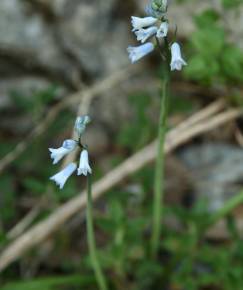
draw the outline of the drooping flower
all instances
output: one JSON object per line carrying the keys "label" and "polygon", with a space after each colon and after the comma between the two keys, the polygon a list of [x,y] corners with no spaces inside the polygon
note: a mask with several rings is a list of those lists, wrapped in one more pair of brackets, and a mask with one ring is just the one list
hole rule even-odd
{"label": "drooping flower", "polygon": [[171,47],[171,55],[172,55],[170,67],[171,66],[171,71],[176,70],[181,70],[183,65],[187,65],[187,64],[184,60],[181,55],[181,51],[180,46],[177,42],[174,42]]}
{"label": "drooping flower", "polygon": [[67,180],[74,172],[77,168],[77,165],[74,163],[70,163],[70,164],[66,166],[63,170],[54,175],[55,176],[50,177],[50,180],[53,180],[60,189],[64,189],[63,188]]}
{"label": "drooping flower", "polygon": [[157,38],[163,38],[167,36],[169,27],[168,22],[162,22],[162,23],[157,31],[157,35],[156,33]]}
{"label": "drooping flower", "polygon": [[132,63],[134,63],[142,58],[153,51],[154,49],[154,44],[150,42],[149,42],[142,45],[135,47],[131,47],[131,46],[127,48],[128,54],[129,52],[129,57]]}
{"label": "drooping flower", "polygon": [[131,21],[133,28],[132,32],[133,31],[135,31],[140,29],[146,27],[153,25],[157,22],[157,19],[153,17],[146,17],[142,18],[133,16],[131,17]]}
{"label": "drooping flower", "polygon": [[51,155],[50,155],[53,160],[53,164],[57,164],[63,157],[73,151],[77,146],[77,142],[73,140],[69,139],[70,140],[65,140],[62,145],[62,146],[56,149],[52,148],[49,148],[49,150],[51,153]]}
{"label": "drooping flower", "polygon": [[142,42],[143,43],[149,38],[154,35],[156,34],[158,28],[155,26],[153,26],[146,29],[143,29],[143,28],[136,31],[135,30],[136,37],[137,35],[137,40]]}
{"label": "drooping flower", "polygon": [[77,175],[82,175],[87,176],[88,173],[92,174],[92,170],[89,164],[89,162],[88,151],[85,149],[81,152],[80,157],[80,161]]}

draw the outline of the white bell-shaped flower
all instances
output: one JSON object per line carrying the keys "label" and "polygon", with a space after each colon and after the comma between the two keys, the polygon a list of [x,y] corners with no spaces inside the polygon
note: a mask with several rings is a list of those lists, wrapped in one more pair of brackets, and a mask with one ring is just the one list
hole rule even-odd
{"label": "white bell-shaped flower", "polygon": [[163,38],[167,36],[169,27],[168,22],[162,22],[162,23],[157,31],[157,35],[156,33],[157,38]]}
{"label": "white bell-shaped flower", "polygon": [[153,51],[154,49],[154,44],[150,42],[146,43],[137,47],[131,47],[131,46],[127,48],[128,54],[129,52],[129,57],[132,63],[134,63],[142,58]]}
{"label": "white bell-shaped flower", "polygon": [[80,161],[77,175],[82,175],[87,176],[88,173],[92,174],[92,170],[89,164],[89,162],[88,151],[85,149],[81,152],[80,157]]}
{"label": "white bell-shaped flower", "polygon": [[77,165],[74,163],[70,163],[70,164],[66,166],[63,170],[51,177],[50,180],[53,180],[60,189],[64,189],[63,188],[67,180],[74,172],[77,168]]}
{"label": "white bell-shaped flower", "polygon": [[176,42],[172,44],[171,49],[171,56],[172,54],[171,62],[170,67],[171,65],[171,70],[181,70],[183,65],[186,66],[187,64],[184,60],[181,55],[181,52],[180,45]]}
{"label": "white bell-shaped flower", "polygon": [[131,21],[133,29],[132,31],[135,31],[140,29],[146,27],[153,25],[157,22],[157,18],[151,17],[146,17],[142,18],[133,16],[131,17]]}
{"label": "white bell-shaped flower", "polygon": [[137,35],[137,40],[142,42],[143,43],[149,38],[154,35],[156,34],[158,28],[155,26],[153,26],[146,29],[143,29],[143,28],[136,31],[135,30],[136,37]]}
{"label": "white bell-shaped flower", "polygon": [[62,145],[62,147],[56,149],[52,148],[49,148],[49,150],[51,153],[51,155],[50,155],[53,160],[53,164],[57,164],[63,157],[73,151],[77,146],[77,142],[73,140],[65,140]]}

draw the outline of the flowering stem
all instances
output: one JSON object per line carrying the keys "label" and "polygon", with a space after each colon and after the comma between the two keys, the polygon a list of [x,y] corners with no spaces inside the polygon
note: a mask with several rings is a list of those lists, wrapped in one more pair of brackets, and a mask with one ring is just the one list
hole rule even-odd
{"label": "flowering stem", "polygon": [[88,175],[87,180],[87,209],[86,213],[87,223],[87,234],[88,244],[91,261],[95,274],[96,279],[100,290],[108,290],[107,285],[98,260],[95,241],[94,232],[93,220],[93,216],[92,209],[93,209],[92,202],[92,182],[91,175]]}
{"label": "flowering stem", "polygon": [[153,208],[152,232],[151,243],[151,253],[153,258],[155,257],[158,251],[161,231],[162,220],[163,208],[164,186],[164,171],[165,155],[164,150],[165,138],[167,122],[168,109],[169,87],[169,66],[167,70],[164,75],[162,90],[162,94],[160,112],[158,134],[158,148],[155,169],[154,187]]}

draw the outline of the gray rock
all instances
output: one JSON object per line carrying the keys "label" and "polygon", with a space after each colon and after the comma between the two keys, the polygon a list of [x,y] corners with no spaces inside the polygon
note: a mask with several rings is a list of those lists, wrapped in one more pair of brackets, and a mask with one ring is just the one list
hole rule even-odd
{"label": "gray rock", "polygon": [[75,56],[85,71],[92,75],[103,75],[125,64],[128,64],[126,49],[128,41],[127,24],[118,20],[112,18],[112,11],[117,1],[115,0],[104,1],[80,1],[78,5],[73,8],[76,1],[70,1],[65,5],[70,8],[59,23],[59,36],[65,49]]}
{"label": "gray rock", "polygon": [[71,64],[68,61],[63,53],[61,48],[56,41],[54,34],[53,28],[51,25],[47,25],[39,13],[34,13],[26,3],[27,2],[16,0],[2,0],[0,3],[0,52],[11,58],[11,56],[20,63],[23,67],[28,68],[34,67],[34,68],[51,72],[51,74],[61,72],[64,74],[67,70],[71,74],[73,69]]}
{"label": "gray rock", "polygon": [[222,144],[203,144],[199,146],[190,146],[180,152],[179,157],[188,169],[194,181],[194,186],[196,191],[195,195],[196,197],[205,198],[208,202],[209,206],[209,210],[214,211],[222,207],[227,200],[240,192],[243,182],[243,149],[232,145]]}
{"label": "gray rock", "polygon": [[[91,78],[98,76],[102,76],[128,63],[126,50],[129,34],[127,30],[128,23],[119,19],[113,18],[113,11],[118,0],[108,0],[104,1],[58,0],[51,1],[41,0],[36,0],[31,3],[18,0],[2,0],[0,3],[0,55],[7,55],[19,63],[26,69],[33,68],[43,73],[48,72],[52,75],[60,75],[59,79],[67,79],[71,82],[75,82],[82,72],[86,73]],[[55,19],[48,22],[39,8],[39,5],[43,5],[53,13]],[[4,74],[5,71],[9,69],[7,64],[1,65],[0,73]],[[18,68],[14,67],[11,69],[14,71]]]}

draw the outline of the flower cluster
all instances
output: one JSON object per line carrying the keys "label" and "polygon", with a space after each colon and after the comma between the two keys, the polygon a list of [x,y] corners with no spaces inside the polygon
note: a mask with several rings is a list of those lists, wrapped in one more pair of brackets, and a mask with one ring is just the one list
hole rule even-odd
{"label": "flower cluster", "polygon": [[[134,63],[150,53],[154,50],[157,44],[161,50],[160,42],[163,38],[167,40],[167,36],[169,29],[169,24],[166,18],[166,14],[168,6],[167,0],[152,0],[146,9],[148,16],[143,18],[132,16],[131,18],[132,30],[135,34],[138,41],[139,41],[143,44],[135,47],[129,46],[127,49],[131,62]],[[183,66],[187,65],[183,58],[182,58],[180,46],[177,42],[174,42],[169,45],[171,57],[170,66],[171,70],[181,70]],[[145,42],[150,39],[152,38],[157,41]]]}
{"label": "flower cluster", "polygon": [[77,167],[77,164],[73,162],[69,164],[62,170],[49,179],[52,180],[58,185],[61,190],[70,176],[77,170],[77,175],[82,175],[86,176],[92,173],[91,166],[90,168],[89,161],[88,152],[85,146],[81,145],[81,137],[85,130],[87,125],[90,121],[89,116],[81,116],[83,117],[78,117],[75,123],[75,130],[79,136],[78,141],[70,139],[64,141],[61,147],[57,148],[58,149],[49,148],[50,154],[51,159],[53,159],[53,164],[57,164],[62,158],[72,152],[77,148],[81,148],[80,158],[79,163],[79,167]]}

